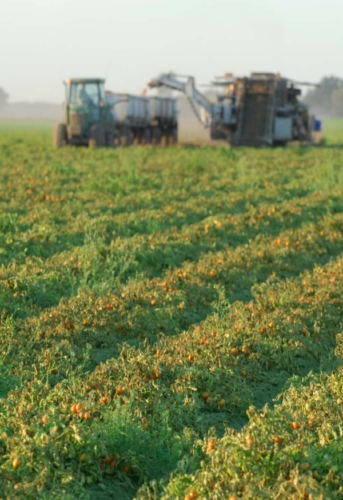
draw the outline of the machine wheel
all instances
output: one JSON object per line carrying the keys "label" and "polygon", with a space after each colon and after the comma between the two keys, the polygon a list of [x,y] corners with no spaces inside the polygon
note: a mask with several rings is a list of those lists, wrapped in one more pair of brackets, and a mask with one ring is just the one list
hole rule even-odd
{"label": "machine wheel", "polygon": [[150,135],[149,130],[143,130],[140,135],[140,145],[144,146],[150,144],[151,140],[150,139]]}
{"label": "machine wheel", "polygon": [[136,130],[133,134],[133,144],[134,146],[138,146],[141,142],[141,132],[138,130]]}
{"label": "machine wheel", "polygon": [[65,124],[57,123],[59,124],[55,124],[54,128],[53,141],[53,145],[56,149],[57,148],[64,146],[66,143],[67,137],[66,126]]}
{"label": "machine wheel", "polygon": [[120,136],[115,135],[114,138],[113,144],[115,148],[116,147],[121,146],[121,141]]}
{"label": "machine wheel", "polygon": [[128,130],[125,136],[125,145],[128,146],[132,146],[134,143],[134,135],[132,131],[130,130]]}
{"label": "machine wheel", "polygon": [[107,133],[106,136],[106,144],[105,142],[106,147],[114,147],[115,145],[115,137],[113,133]]}
{"label": "machine wheel", "polygon": [[125,131],[124,130],[122,134],[120,137],[120,145],[124,147],[127,146],[131,146],[133,143],[133,135],[130,129]]}
{"label": "machine wheel", "polygon": [[273,143],[273,147],[283,147],[287,146],[288,142],[287,140],[277,140],[279,141],[274,141]]}
{"label": "machine wheel", "polygon": [[177,142],[177,129],[173,129],[169,131],[167,137],[167,144],[168,146],[172,146],[176,144]]}
{"label": "machine wheel", "polygon": [[153,145],[157,145],[161,144],[161,133],[160,129],[156,128],[153,128],[151,134],[151,144]]}
{"label": "machine wheel", "polygon": [[166,147],[168,144],[168,133],[166,132],[162,134],[161,141],[161,145],[162,147]]}
{"label": "machine wheel", "polygon": [[172,134],[173,136],[173,143],[176,144],[177,144],[178,140],[178,130],[176,126],[173,130]]}
{"label": "machine wheel", "polygon": [[90,130],[89,147],[103,147],[105,144],[105,136],[102,125],[100,124],[95,124],[93,125],[92,125]]}

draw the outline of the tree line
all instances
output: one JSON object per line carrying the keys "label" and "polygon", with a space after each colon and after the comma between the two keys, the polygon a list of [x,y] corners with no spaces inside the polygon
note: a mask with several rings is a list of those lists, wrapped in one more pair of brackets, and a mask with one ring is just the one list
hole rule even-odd
{"label": "tree line", "polygon": [[310,107],[314,111],[324,116],[331,117],[343,118],[343,80],[334,76],[322,78],[319,85],[311,90],[305,95],[304,100]]}

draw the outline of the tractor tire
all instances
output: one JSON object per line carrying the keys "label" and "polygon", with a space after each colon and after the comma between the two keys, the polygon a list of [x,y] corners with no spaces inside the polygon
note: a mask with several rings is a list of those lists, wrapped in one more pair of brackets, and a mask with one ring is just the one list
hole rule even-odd
{"label": "tractor tire", "polygon": [[105,135],[103,129],[103,127],[99,124],[95,124],[91,126],[90,133],[89,143],[88,144],[90,148],[101,147],[105,146]]}
{"label": "tractor tire", "polygon": [[59,124],[55,124],[54,128],[53,139],[53,147],[58,148],[62,147],[66,144],[67,136],[66,126],[65,124],[57,123]]}

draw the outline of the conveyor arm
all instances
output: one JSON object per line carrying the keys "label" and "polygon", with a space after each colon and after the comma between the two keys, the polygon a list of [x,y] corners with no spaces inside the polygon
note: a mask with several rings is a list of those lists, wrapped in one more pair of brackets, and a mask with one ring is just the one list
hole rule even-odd
{"label": "conveyor arm", "polygon": [[196,89],[194,79],[193,77],[185,77],[188,79],[184,82],[176,77],[178,76],[171,73],[162,74],[157,78],[152,80],[149,84],[150,87],[154,87],[165,86],[170,88],[184,93],[191,99],[199,104],[203,108],[211,115],[213,114],[213,104],[202,94]]}

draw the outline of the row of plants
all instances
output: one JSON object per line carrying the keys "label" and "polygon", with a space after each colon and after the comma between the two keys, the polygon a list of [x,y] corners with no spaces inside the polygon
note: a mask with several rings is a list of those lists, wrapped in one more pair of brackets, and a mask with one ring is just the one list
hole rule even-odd
{"label": "row of plants", "polygon": [[[340,422],[334,400],[340,376],[340,352],[335,357],[336,339],[342,328],[342,196],[341,151],[337,150],[239,150],[200,148],[102,150],[94,151],[71,148],[52,151],[48,135],[29,134],[23,139],[15,132],[0,137],[0,308],[0,486],[5,498],[134,498],[274,498],[315,498],[339,498],[339,452]],[[301,403],[307,396],[312,399],[316,424],[307,429]],[[329,465],[320,467],[317,458],[324,449]],[[328,428],[327,441],[318,444]],[[283,402],[274,406],[274,399],[279,396]],[[334,463],[334,474],[327,472]]]}

